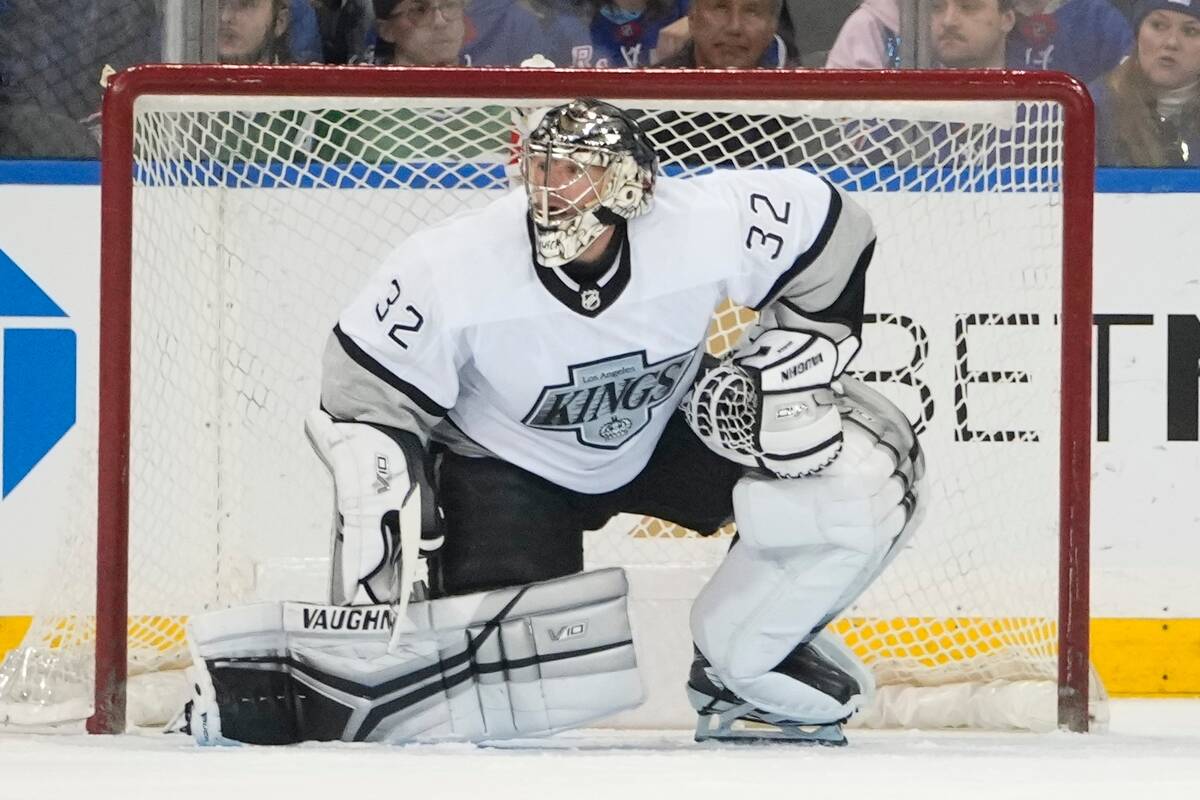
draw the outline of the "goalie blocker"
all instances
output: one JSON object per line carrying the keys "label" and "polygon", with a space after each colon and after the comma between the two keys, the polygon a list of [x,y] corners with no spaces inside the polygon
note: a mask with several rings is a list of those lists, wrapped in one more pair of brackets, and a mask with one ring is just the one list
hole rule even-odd
{"label": "goalie blocker", "polygon": [[418,556],[441,546],[440,515],[435,499],[425,451],[418,437],[405,430],[369,423],[335,420],[321,408],[310,413],[305,421],[305,435],[333,478],[335,503],[332,534],[330,601],[336,604],[406,603],[417,578]]}

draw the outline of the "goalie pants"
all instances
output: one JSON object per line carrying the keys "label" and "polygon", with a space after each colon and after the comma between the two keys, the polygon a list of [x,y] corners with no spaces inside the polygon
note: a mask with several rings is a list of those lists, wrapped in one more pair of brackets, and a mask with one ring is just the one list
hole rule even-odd
{"label": "goalie pants", "polygon": [[437,455],[437,495],[445,516],[445,543],[430,562],[431,590],[435,596],[452,595],[525,584],[573,574],[583,570],[583,531],[598,529],[619,512],[627,512],[657,517],[708,535],[733,519],[732,488],[744,473],[744,468],[713,453],[692,433],[681,412],[675,412],[646,468],[629,484],[608,493],[592,495],[571,491],[499,459],[461,456],[444,450]]}

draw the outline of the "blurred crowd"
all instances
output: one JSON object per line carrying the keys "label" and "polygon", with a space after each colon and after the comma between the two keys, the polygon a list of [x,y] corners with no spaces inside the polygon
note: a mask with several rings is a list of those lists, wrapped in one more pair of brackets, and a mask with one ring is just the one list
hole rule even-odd
{"label": "blurred crowd", "polygon": [[[922,0],[927,23],[902,25],[902,0],[247,0],[217,0],[216,60],[226,63],[300,63],[475,66],[519,64],[537,54],[558,65],[588,68],[657,67],[799,69],[821,68],[878,69],[903,67],[901,30],[922,30],[929,65],[949,68],[1053,69],[1070,73],[1088,86],[1097,105],[1097,159],[1101,165],[1162,167],[1200,165],[1200,0]],[[0,157],[95,157],[102,67],[181,59],[163,24],[170,0],[0,0]]]}

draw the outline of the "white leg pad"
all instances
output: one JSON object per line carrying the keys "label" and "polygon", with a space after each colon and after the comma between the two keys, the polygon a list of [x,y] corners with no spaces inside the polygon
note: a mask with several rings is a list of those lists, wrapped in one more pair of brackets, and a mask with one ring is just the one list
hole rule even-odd
{"label": "white leg pad", "polygon": [[[409,632],[392,637],[393,608],[386,606],[350,607],[268,602],[198,615],[189,623],[189,637],[198,676],[192,731],[197,740],[210,745],[231,740],[263,743],[338,738],[348,741],[402,742],[447,739],[477,741],[542,735],[582,725],[640,704],[643,694],[626,611],[627,582],[622,570],[609,568],[536,584],[410,604],[407,609]],[[254,673],[278,673],[283,697],[264,697]],[[240,708],[267,702],[270,711],[241,716]]]}
{"label": "white leg pad", "polygon": [[[857,695],[845,703],[774,669],[798,645],[808,639],[866,588],[887,562],[912,515],[913,499],[892,453],[867,431],[848,425],[842,456],[821,474],[791,481],[752,476],[740,480],[734,491],[735,516],[740,538],[692,606],[691,625],[695,641],[727,688],[758,708],[808,722],[830,722],[850,716],[864,699]],[[818,651],[853,676],[867,692],[871,683],[865,667],[831,635],[816,643]]]}
{"label": "white leg pad", "polygon": [[836,548],[814,548],[812,552],[797,552],[785,562],[741,544],[734,547],[692,606],[691,625],[694,640],[728,689],[756,707],[807,722],[832,722],[849,716],[856,708],[843,706],[830,696],[772,669],[812,632],[848,586],[861,573],[866,562],[861,554]]}

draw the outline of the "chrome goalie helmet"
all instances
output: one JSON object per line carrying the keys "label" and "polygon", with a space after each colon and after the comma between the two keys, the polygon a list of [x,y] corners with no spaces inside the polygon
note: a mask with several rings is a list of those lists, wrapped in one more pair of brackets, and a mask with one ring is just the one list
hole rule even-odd
{"label": "chrome goalie helmet", "polygon": [[646,212],[651,206],[658,158],[650,141],[631,116],[619,108],[595,99],[581,99],[550,109],[526,138],[521,159],[521,171],[528,197],[530,217],[533,223],[538,261],[545,266],[559,266],[575,259],[602,234],[605,228]]}

